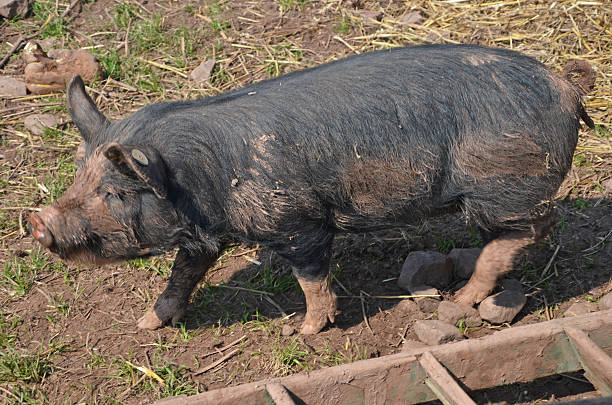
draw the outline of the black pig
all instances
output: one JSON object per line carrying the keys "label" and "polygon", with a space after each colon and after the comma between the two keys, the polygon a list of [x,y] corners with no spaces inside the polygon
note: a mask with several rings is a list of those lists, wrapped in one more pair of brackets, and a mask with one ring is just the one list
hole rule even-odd
{"label": "black pig", "polygon": [[[238,241],[266,245],[290,262],[305,294],[307,310],[301,333],[318,333],[336,314],[336,298],[330,287],[329,262],[334,234],[403,226],[426,217],[460,210],[489,237],[469,283],[456,294],[456,302],[472,305],[487,297],[499,277],[511,269],[514,256],[548,232],[555,219],[550,201],[570,168],[581,119],[593,127],[580,99],[593,85],[592,69],[585,63],[572,63],[560,77],[535,60],[513,51],[469,45],[429,45],[373,52],[340,60],[255,84],[222,95],[198,100],[149,105],[117,123],[108,121],[86,94],[82,80],[76,76],[66,89],[70,115],[83,136],[85,157],[69,190],[51,206],[29,217],[33,236],[63,259],[101,263],[154,255],[179,247],[167,288],[137,325],[150,330],[182,318],[192,290],[228,243]],[[583,74],[577,82],[570,82],[570,73]]]}

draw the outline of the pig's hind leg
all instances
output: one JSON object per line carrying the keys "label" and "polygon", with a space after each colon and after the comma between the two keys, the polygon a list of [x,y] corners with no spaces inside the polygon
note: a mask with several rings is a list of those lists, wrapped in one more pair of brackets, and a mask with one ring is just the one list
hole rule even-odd
{"label": "pig's hind leg", "polygon": [[306,301],[306,315],[301,328],[301,334],[316,334],[326,326],[328,322],[334,323],[336,311],[336,296],[331,287],[331,276],[329,268],[333,235],[327,234],[311,238],[301,238],[301,240],[294,240],[294,244],[286,251],[278,251],[279,254],[289,260],[292,266],[294,275],[297,279],[304,293]]}
{"label": "pig's hind leg", "polygon": [[159,328],[170,321],[173,325],[182,318],[186,310],[189,298],[194,289],[209,268],[218,257],[211,254],[191,255],[181,248],[176,256],[170,277],[166,288],[158,298],[154,306],[147,311],[143,317],[138,320],[138,328],[151,330]]}
{"label": "pig's hind leg", "polygon": [[530,224],[529,230],[518,231],[494,232],[499,236],[487,243],[477,261],[475,269],[468,283],[456,293],[454,299],[456,303],[472,306],[484,300],[495,287],[499,278],[511,270],[515,260],[525,249],[547,235],[556,222],[556,212],[551,209],[545,214],[534,219]]}

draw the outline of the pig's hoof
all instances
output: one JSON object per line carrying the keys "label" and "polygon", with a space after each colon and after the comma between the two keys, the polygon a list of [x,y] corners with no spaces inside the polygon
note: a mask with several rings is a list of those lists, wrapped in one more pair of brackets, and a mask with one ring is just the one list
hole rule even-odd
{"label": "pig's hoof", "polygon": [[[168,313],[165,311],[155,310],[155,308],[151,308],[146,312],[144,316],[140,318],[137,325],[139,329],[154,330],[159,328],[170,321],[173,326],[174,326],[181,320],[185,313],[185,309],[180,309],[172,314]],[[158,311],[160,313],[158,316]]]}
{"label": "pig's hoof", "polygon": [[137,325],[139,329],[154,330],[160,328],[164,323],[156,314],[153,307],[146,312],[144,316],[140,318]]}
{"label": "pig's hoof", "polygon": [[315,316],[312,316],[311,313],[307,313],[306,317],[302,325],[301,330],[301,334],[308,335],[316,334],[320,331],[327,325],[328,319],[332,324],[334,321],[334,315],[324,314],[326,313],[320,313]]}
{"label": "pig's hoof", "polygon": [[471,307],[485,299],[488,295],[489,291],[477,290],[472,289],[474,288],[466,288],[469,286],[465,286],[458,291],[455,295],[453,301],[458,304],[467,306]]}

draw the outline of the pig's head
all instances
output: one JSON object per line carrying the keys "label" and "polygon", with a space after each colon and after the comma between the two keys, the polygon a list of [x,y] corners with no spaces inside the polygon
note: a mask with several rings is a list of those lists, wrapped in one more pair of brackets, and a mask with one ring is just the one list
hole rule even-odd
{"label": "pig's head", "polygon": [[131,145],[113,142],[112,125],[97,108],[86,92],[82,80],[77,75],[68,86],[67,93],[69,111],[72,119],[79,129],[83,138],[83,151],[88,151],[81,158],[73,184],[64,195],[42,211],[30,215],[30,229],[33,236],[44,246],[66,260],[89,263],[104,263],[157,254],[172,248],[180,231],[176,212],[167,197],[168,172],[160,154],[156,149],[146,145]]}

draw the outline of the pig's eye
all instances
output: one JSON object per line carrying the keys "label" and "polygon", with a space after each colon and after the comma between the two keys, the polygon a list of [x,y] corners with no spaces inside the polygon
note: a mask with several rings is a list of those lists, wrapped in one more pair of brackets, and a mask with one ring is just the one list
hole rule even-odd
{"label": "pig's eye", "polygon": [[104,199],[108,201],[115,202],[119,201],[123,201],[123,197],[121,194],[114,192],[106,192],[104,196]]}

